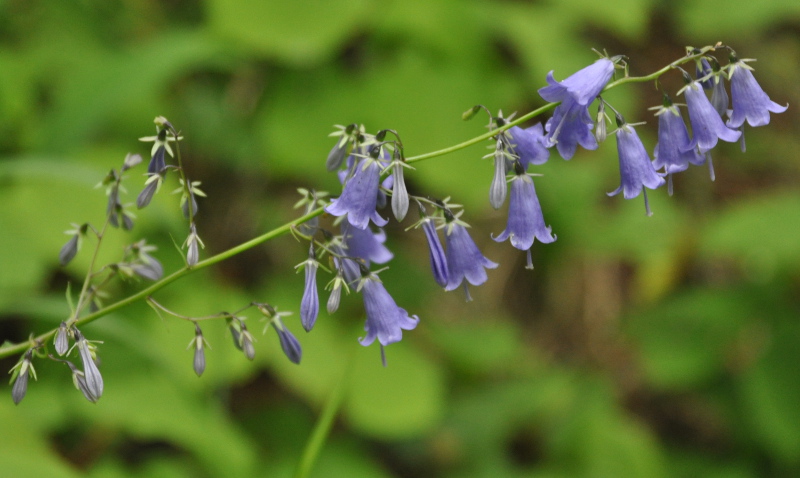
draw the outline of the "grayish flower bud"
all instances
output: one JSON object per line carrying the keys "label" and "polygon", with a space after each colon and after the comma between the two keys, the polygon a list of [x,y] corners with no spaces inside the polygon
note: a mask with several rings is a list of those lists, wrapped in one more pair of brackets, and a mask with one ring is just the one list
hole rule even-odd
{"label": "grayish flower bud", "polygon": [[72,373],[73,383],[78,390],[82,393],[87,400],[95,404],[100,397],[94,395],[92,390],[88,386],[84,373],[75,366],[75,365],[68,361],[65,361],[71,369]]}
{"label": "grayish flower bud", "polygon": [[204,351],[205,345],[205,340],[203,336],[202,331],[197,323],[195,323],[195,336],[190,343],[189,346],[194,348],[195,352],[194,354],[193,365],[194,370],[198,377],[201,376],[205,369],[206,364]]}
{"label": "grayish flower bud", "polygon": [[123,172],[134,167],[142,162],[142,158],[141,155],[128,153],[124,161],[122,168]]}
{"label": "grayish flower bud", "polygon": [[340,303],[341,293],[341,282],[342,280],[341,275],[337,275],[336,279],[327,302],[327,310],[329,314],[333,314],[338,308]]}
{"label": "grayish flower bud", "polygon": [[68,241],[61,249],[59,255],[59,261],[62,266],[66,266],[76,255],[78,251],[79,234],[74,234]]}
{"label": "grayish flower bud", "polygon": [[505,146],[500,138],[498,139],[494,157],[494,168],[495,166],[494,176],[491,184],[489,197],[491,206],[495,209],[499,209],[503,204],[507,193],[506,176],[506,167]]}
{"label": "grayish flower bud", "polygon": [[404,168],[401,162],[399,160],[394,163],[392,170],[393,178],[392,206],[392,210],[398,222],[402,221],[406,215],[409,207],[409,200],[407,190],[404,181]]}
{"label": "grayish flower bud", "polygon": [[330,151],[326,161],[326,167],[328,171],[334,171],[338,170],[341,166],[347,154],[348,146],[348,141],[342,142],[340,139]]}
{"label": "grayish flower bud", "polygon": [[599,102],[598,111],[596,119],[595,136],[596,140],[600,143],[604,142],[607,136],[607,128],[605,112],[605,104],[601,99]]}
{"label": "grayish flower bud", "polygon": [[162,177],[159,175],[152,175],[146,182],[145,188],[141,191],[137,198],[136,204],[139,209],[145,208],[151,202],[152,198],[159,188],[162,180]]}
{"label": "grayish flower bud", "polygon": [[25,354],[21,362],[19,362],[16,367],[20,367],[16,374],[14,384],[12,388],[12,399],[15,404],[19,404],[26,395],[29,378],[29,376],[33,370],[31,359],[32,357],[32,351],[28,350]]}
{"label": "grayish flower bud", "polygon": [[69,343],[68,330],[65,322],[62,321],[55,336],[54,341],[54,346],[57,353],[62,356],[67,352],[69,347]]}

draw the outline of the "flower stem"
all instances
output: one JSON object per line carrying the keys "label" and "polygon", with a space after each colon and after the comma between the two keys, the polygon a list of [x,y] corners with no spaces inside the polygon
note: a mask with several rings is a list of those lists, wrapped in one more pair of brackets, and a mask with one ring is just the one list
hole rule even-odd
{"label": "flower stem", "polygon": [[[313,468],[333,425],[334,420],[337,414],[344,397],[345,390],[348,379],[351,366],[349,364],[344,373],[329,396],[309,438],[304,449],[299,463],[293,478],[306,478]],[[350,364],[354,361],[351,357]]]}
{"label": "flower stem", "polygon": [[[191,269],[184,267],[143,289],[136,293],[73,322],[73,325],[80,326],[90,323],[110,313],[125,307],[132,303],[146,298],[171,283],[192,272],[206,268],[288,232],[295,226],[322,214],[324,209],[320,207],[296,219],[271,230],[266,233],[197,263]],[[0,358],[6,357],[23,352],[35,344],[44,342],[51,339],[57,330],[57,328],[21,343],[0,347]]]}

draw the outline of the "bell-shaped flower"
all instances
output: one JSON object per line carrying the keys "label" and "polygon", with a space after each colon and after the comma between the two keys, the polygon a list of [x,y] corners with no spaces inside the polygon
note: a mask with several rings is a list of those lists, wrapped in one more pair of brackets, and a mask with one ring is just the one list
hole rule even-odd
{"label": "bell-shaped flower", "polygon": [[681,149],[688,150],[698,148],[701,153],[705,153],[715,147],[719,139],[729,142],[734,142],[739,139],[741,132],[733,130],[725,126],[721,117],[709,100],[699,82],[694,81],[685,86],[683,90],[687,105],[692,129],[693,139]]}
{"label": "bell-shaped flower", "polygon": [[304,329],[308,332],[313,328],[319,313],[319,302],[318,291],[316,281],[316,276],[319,265],[317,261],[313,243],[310,244],[308,259],[295,268],[303,267],[305,270],[305,280],[303,297],[302,297],[300,310],[301,320]]}
{"label": "bell-shaped flower", "polygon": [[446,287],[448,282],[448,270],[446,256],[438,235],[435,222],[432,217],[424,217],[421,221],[421,225],[426,237],[429,249],[430,261],[432,272],[435,280],[438,285],[442,287]]}
{"label": "bell-shaped flower", "polygon": [[632,125],[627,124],[621,116],[617,115],[618,128],[616,134],[621,184],[615,191],[608,193],[609,197],[623,192],[624,198],[629,199],[635,198],[644,191],[645,205],[647,214],[651,216],[645,188],[655,189],[663,185],[665,181],[656,171],[641,141]]}
{"label": "bell-shaped flower", "polygon": [[541,123],[537,123],[533,126],[525,129],[515,126],[509,129],[508,132],[511,137],[510,141],[512,145],[511,153],[517,156],[519,161],[526,170],[529,164],[539,165],[544,164],[549,158],[549,151],[544,144],[544,131]]}
{"label": "bell-shaped flower", "polygon": [[729,102],[728,95],[724,85],[723,75],[717,75],[712,79],[713,83],[711,100],[711,104],[721,117],[727,116]]}
{"label": "bell-shaped flower", "polygon": [[300,344],[296,337],[286,328],[281,319],[281,315],[277,313],[270,323],[277,332],[281,347],[284,353],[290,361],[296,364],[300,363],[302,356],[302,349]]}
{"label": "bell-shaped flower", "polygon": [[363,295],[366,314],[366,320],[365,327],[366,335],[358,341],[361,345],[367,346],[373,343],[377,338],[382,347],[402,340],[402,330],[412,330],[417,326],[419,319],[416,315],[411,316],[402,308],[398,307],[395,301],[389,294],[376,274],[368,273],[359,282],[358,289]]}
{"label": "bell-shaped flower", "polygon": [[511,183],[511,193],[507,225],[506,229],[493,239],[499,243],[509,238],[512,246],[523,251],[528,251],[536,239],[543,243],[551,243],[556,239],[551,232],[551,228],[545,225],[540,204],[536,194],[532,177],[525,172],[522,165],[518,163],[514,165],[516,174]]}
{"label": "bell-shaped flower", "polygon": [[731,128],[740,128],[745,121],[753,127],[769,124],[770,120],[769,112],[778,113],[784,112],[789,107],[779,105],[770,99],[757,82],[752,72],[753,68],[746,64],[744,60],[740,60],[732,55],[729,73],[731,85],[732,113],[726,125]]}
{"label": "bell-shaped flower", "polygon": [[689,164],[702,165],[705,161],[705,157],[697,152],[696,147],[686,151],[682,149],[689,141],[689,135],[684,121],[680,112],[668,96],[664,94],[664,103],[655,114],[658,118],[658,142],[654,150],[653,168],[657,170],[663,169],[668,177],[668,192],[672,196],[672,174],[687,170]]}
{"label": "bell-shaped flower", "polygon": [[593,128],[593,121],[588,111],[588,106],[581,105],[570,98],[566,98],[555,110],[552,117],[548,120],[545,126],[547,133],[544,139],[544,146],[549,147],[555,146],[563,159],[568,160],[575,155],[578,143],[587,150],[594,150],[599,147],[595,136],[592,132]]}
{"label": "bell-shaped flower", "polygon": [[711,66],[707,58],[703,57],[696,61],[696,79],[700,82],[705,90],[712,89],[713,85],[712,79],[710,76],[713,71]]}
{"label": "bell-shaped flower", "polygon": [[552,71],[548,73],[547,78],[548,86],[539,89],[539,95],[547,101],[562,103],[556,107],[552,117],[545,126],[547,133],[544,144],[548,147],[556,145],[560,155],[565,159],[570,159],[574,154],[578,144],[589,150],[597,149],[598,145],[596,139],[592,133],[593,121],[588,111],[588,107],[595,98],[600,93],[611,78],[614,71],[614,61],[607,58],[601,58],[591,65],[579,71],[560,82],[555,82]]}
{"label": "bell-shaped flower", "polygon": [[445,211],[447,223],[445,227],[446,235],[446,260],[448,268],[448,282],[445,290],[449,291],[458,288],[463,283],[467,300],[471,300],[465,280],[473,285],[481,285],[488,279],[485,268],[498,268],[498,264],[484,257],[469,234],[463,222],[452,216],[449,212]]}
{"label": "bell-shaped flower", "polygon": [[389,262],[394,256],[392,252],[384,245],[386,238],[385,232],[380,228],[376,234],[369,227],[363,230],[344,223],[341,228],[342,232],[342,243],[346,250],[346,254],[351,257],[362,259],[364,265],[368,267],[373,262],[379,264],[383,264]]}
{"label": "bell-shaped flower", "polygon": [[382,168],[378,160],[370,156],[355,165],[355,171],[352,177],[346,182],[341,196],[334,200],[325,208],[326,212],[335,216],[342,216],[346,214],[348,222],[356,228],[365,229],[371,219],[377,226],[384,226],[388,221],[380,216],[376,210],[380,172]]}
{"label": "bell-shaped flower", "polygon": [[547,76],[548,86],[539,89],[539,93],[546,101],[555,102],[565,102],[569,97],[582,106],[588,106],[604,88],[613,75],[615,64],[611,59],[602,58],[582,69],[560,82],[555,81],[551,70]]}

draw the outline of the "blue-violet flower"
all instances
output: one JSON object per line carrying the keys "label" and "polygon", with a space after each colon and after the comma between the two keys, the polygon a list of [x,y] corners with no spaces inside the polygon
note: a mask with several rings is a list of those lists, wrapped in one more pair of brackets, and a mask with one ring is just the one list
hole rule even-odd
{"label": "blue-violet flower", "polygon": [[781,113],[787,110],[788,106],[782,106],[772,101],[759,85],[751,71],[752,67],[746,64],[744,60],[740,60],[731,54],[732,63],[729,72],[731,85],[732,107],[732,113],[727,123],[729,128],[740,128],[746,120],[752,127],[763,126],[770,122],[769,112]]}

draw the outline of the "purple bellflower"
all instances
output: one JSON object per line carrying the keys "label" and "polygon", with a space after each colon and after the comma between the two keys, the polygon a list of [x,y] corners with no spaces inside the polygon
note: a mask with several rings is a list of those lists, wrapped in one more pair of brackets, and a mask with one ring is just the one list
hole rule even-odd
{"label": "purple bellflower", "polygon": [[696,77],[705,90],[712,89],[713,85],[713,82],[711,78],[705,78],[712,74],[712,68],[708,60],[704,56],[699,60],[700,61],[696,60]]}
{"label": "purple bellflower", "polygon": [[530,259],[530,249],[536,239],[543,243],[551,243],[557,239],[552,235],[551,228],[545,225],[541,208],[531,176],[527,174],[520,163],[515,163],[516,176],[512,180],[507,228],[496,237],[492,238],[499,243],[509,238],[512,246],[523,251],[528,251],[529,268],[533,268]]}
{"label": "purple bellflower", "polygon": [[319,300],[316,280],[316,276],[319,265],[317,261],[313,241],[310,246],[308,259],[296,267],[304,267],[305,271],[305,281],[303,297],[302,297],[300,310],[302,326],[307,332],[311,331],[317,319],[319,311]]}
{"label": "purple bellflower", "polygon": [[389,294],[376,274],[368,272],[359,282],[358,289],[363,295],[365,308],[367,316],[365,326],[366,335],[358,341],[364,346],[372,344],[377,338],[382,347],[400,341],[402,337],[402,330],[412,330],[417,326],[419,319],[416,315],[410,317],[405,309],[400,308]]}
{"label": "purple bellflower", "polygon": [[658,129],[658,142],[654,150],[653,168],[658,170],[663,168],[668,177],[668,191],[671,196],[673,192],[672,183],[672,174],[687,170],[689,164],[702,165],[705,161],[705,157],[699,153],[695,147],[685,152],[682,148],[689,143],[689,135],[684,121],[678,108],[674,106],[670,98],[665,93],[663,106],[659,107],[655,115],[659,118]]}
{"label": "purple bellflower", "polygon": [[471,300],[466,281],[473,285],[481,285],[488,279],[485,268],[498,268],[498,264],[484,257],[469,234],[464,223],[445,209],[446,227],[446,260],[448,268],[448,282],[445,290],[450,291],[457,288],[463,284],[467,300]]}
{"label": "purple bellflower", "polygon": [[346,214],[348,222],[355,227],[361,229],[366,229],[370,219],[378,226],[384,226],[388,221],[380,216],[376,211],[380,173],[382,168],[377,158],[377,151],[373,149],[374,153],[354,165],[355,172],[351,178],[346,182],[341,196],[333,201],[324,209],[329,213],[335,216],[342,216]]}
{"label": "purple bellflower", "polygon": [[548,73],[547,78],[548,86],[539,89],[540,96],[548,102],[561,102],[556,108],[551,119],[546,124],[547,135],[545,139],[545,146],[550,147],[556,145],[559,152],[564,159],[570,159],[574,154],[578,144],[589,150],[598,149],[597,141],[590,131],[594,128],[591,116],[588,112],[588,106],[603,89],[613,75],[614,67],[614,61],[607,58],[601,58],[591,65],[582,69],[560,82],[555,81],[552,71]]}
{"label": "purple bellflower", "polygon": [[437,284],[442,287],[446,287],[448,282],[448,268],[445,253],[436,230],[436,225],[433,218],[426,216],[421,221],[421,225],[426,237],[430,253],[430,262],[433,275]]}
{"label": "purple bellflower", "polygon": [[533,126],[525,129],[515,126],[507,130],[512,137],[511,142],[512,144],[511,153],[517,156],[519,161],[526,170],[529,164],[539,165],[544,164],[549,158],[549,151],[544,144],[544,132],[541,123],[538,123]]}
{"label": "purple bellflower", "polygon": [[271,322],[278,335],[281,347],[284,353],[290,361],[296,364],[300,363],[302,356],[302,349],[300,344],[296,337],[285,327],[281,320],[280,315],[276,315]]}
{"label": "purple bellflower", "polygon": [[373,262],[379,264],[383,264],[388,262],[394,257],[392,252],[384,245],[386,238],[385,232],[381,229],[375,234],[368,228],[362,230],[343,223],[341,228],[344,246],[348,256],[362,259],[367,267]]}
{"label": "purple bellflower", "polygon": [[645,207],[648,216],[652,215],[649,205],[645,188],[655,189],[663,185],[665,181],[656,171],[642,143],[632,125],[627,124],[621,116],[617,115],[618,128],[616,132],[617,146],[619,158],[621,185],[614,191],[607,194],[613,196],[623,192],[624,198],[629,200],[636,197],[644,191]]}
{"label": "purple bellflower", "polygon": [[729,128],[739,128],[744,124],[745,120],[753,127],[761,126],[769,124],[770,118],[769,112],[781,113],[787,110],[788,106],[782,106],[772,101],[759,85],[752,73],[752,67],[746,64],[744,60],[739,60],[735,55],[731,55],[731,64],[729,72],[731,85],[732,107],[732,113],[727,123]]}
{"label": "purple bellflower", "polygon": [[708,99],[699,82],[693,81],[685,86],[683,90],[689,112],[690,121],[692,126],[693,139],[681,149],[688,150],[698,148],[700,153],[704,154],[716,146],[719,139],[729,142],[736,142],[742,133],[725,126],[720,115]]}

